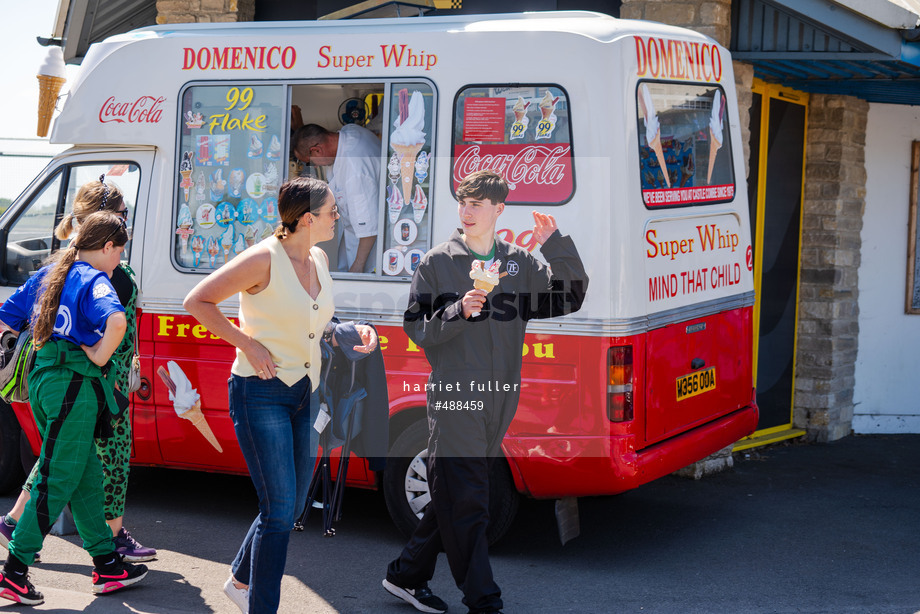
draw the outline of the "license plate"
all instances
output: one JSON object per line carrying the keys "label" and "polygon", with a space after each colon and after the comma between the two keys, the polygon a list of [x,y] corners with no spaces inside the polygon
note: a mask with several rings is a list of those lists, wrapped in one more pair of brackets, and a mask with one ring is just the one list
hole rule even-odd
{"label": "license plate", "polygon": [[708,369],[692,373],[681,377],[676,380],[676,385],[677,401],[679,401],[716,389],[716,375],[715,366]]}

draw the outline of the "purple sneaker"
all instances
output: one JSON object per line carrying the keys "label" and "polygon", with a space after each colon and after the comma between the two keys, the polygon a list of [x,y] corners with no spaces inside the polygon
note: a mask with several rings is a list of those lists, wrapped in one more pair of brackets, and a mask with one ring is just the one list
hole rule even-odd
{"label": "purple sneaker", "polygon": [[124,561],[129,562],[140,562],[149,561],[155,559],[157,553],[155,549],[143,546],[136,541],[126,529],[122,527],[118,534],[113,539],[116,552],[122,556]]}
{"label": "purple sneaker", "polygon": [[[0,518],[0,546],[8,549],[15,527],[15,521],[13,524],[9,524],[8,516],[3,514]],[[36,552],[33,564],[41,563],[41,557],[40,552]]]}
{"label": "purple sneaker", "polygon": [[0,546],[8,549],[9,543],[12,538],[12,535],[15,528],[15,523],[9,524],[6,514],[0,517]]}

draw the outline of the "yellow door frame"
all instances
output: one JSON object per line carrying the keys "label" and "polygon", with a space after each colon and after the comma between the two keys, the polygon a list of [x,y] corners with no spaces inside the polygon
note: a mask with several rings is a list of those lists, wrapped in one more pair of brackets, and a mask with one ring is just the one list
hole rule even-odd
{"label": "yellow door frame", "polygon": [[[753,347],[753,373],[755,388],[757,378],[761,301],[761,290],[763,259],[763,243],[767,170],[770,99],[778,99],[805,107],[805,116],[804,139],[807,144],[809,93],[767,82],[754,78],[751,92],[761,95],[760,124],[758,165],[758,182],[756,198],[756,235],[754,243],[758,247],[754,253],[754,283],[756,298],[753,313],[754,342]],[[788,423],[760,430],[741,440],[733,447],[735,451],[751,448],[803,435],[806,431],[794,428],[792,422],[795,388],[795,374],[798,336],[797,331],[799,311],[799,290],[801,278],[802,230],[804,202],[800,206],[799,232],[794,325],[792,392],[790,399],[790,415]],[[802,165],[802,180],[801,193],[804,201],[805,165],[805,152],[803,148]]]}

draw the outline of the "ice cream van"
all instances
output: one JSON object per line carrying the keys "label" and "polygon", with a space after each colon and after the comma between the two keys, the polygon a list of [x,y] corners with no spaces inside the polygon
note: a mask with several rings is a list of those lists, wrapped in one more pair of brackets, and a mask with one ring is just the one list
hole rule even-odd
{"label": "ice cream van", "polygon": [[[144,386],[132,396],[135,465],[246,473],[228,413],[227,380],[234,350],[182,310],[183,297],[206,275],[271,233],[278,221],[277,192],[286,177],[323,170],[304,168],[289,154],[293,115],[335,131],[353,123],[379,136],[378,212],[371,273],[349,273],[338,251],[340,237],[324,246],[332,262],[336,311],[341,319],[369,319],[379,328],[389,395],[389,463],[381,473],[352,458],[349,484],[382,490],[397,526],[408,530],[427,504],[425,392],[428,362],[401,329],[409,282],[422,254],[448,237],[458,223],[453,190],[464,176],[481,168],[496,169],[513,185],[497,233],[540,257],[531,233],[533,209],[554,215],[562,232],[572,236],[586,264],[591,283],[582,310],[566,317],[531,322],[523,348],[522,395],[493,479],[493,536],[508,528],[520,495],[544,499],[614,494],[634,488],[712,454],[754,431],[758,416],[752,379],[753,260],[742,144],[731,58],[725,47],[694,31],[582,12],[350,21],[165,25],[132,31],[92,45],[74,82],[64,85],[51,135],[52,142],[74,145],[54,159],[0,218],[0,294],[10,296],[60,244],[51,232],[82,183],[103,174],[125,192],[134,234],[126,254],[141,287],[139,341]],[[28,407],[0,407],[0,474],[7,489],[18,485],[21,447],[35,455],[41,443]],[[202,410],[222,452],[177,414],[157,370],[173,360],[200,394]],[[235,318],[239,303],[226,301],[224,312]]]}

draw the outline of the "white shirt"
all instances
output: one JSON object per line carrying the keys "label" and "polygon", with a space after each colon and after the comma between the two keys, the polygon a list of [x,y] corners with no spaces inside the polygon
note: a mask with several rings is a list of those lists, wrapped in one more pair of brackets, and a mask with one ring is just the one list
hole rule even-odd
{"label": "white shirt", "polygon": [[[338,271],[347,271],[356,258],[358,239],[378,235],[380,171],[383,164],[380,140],[370,131],[357,125],[351,124],[340,129],[336,157],[331,168],[327,169],[327,178],[341,216],[341,225],[344,234],[339,246]],[[364,272],[371,272],[376,264],[373,251],[368,257]]]}

